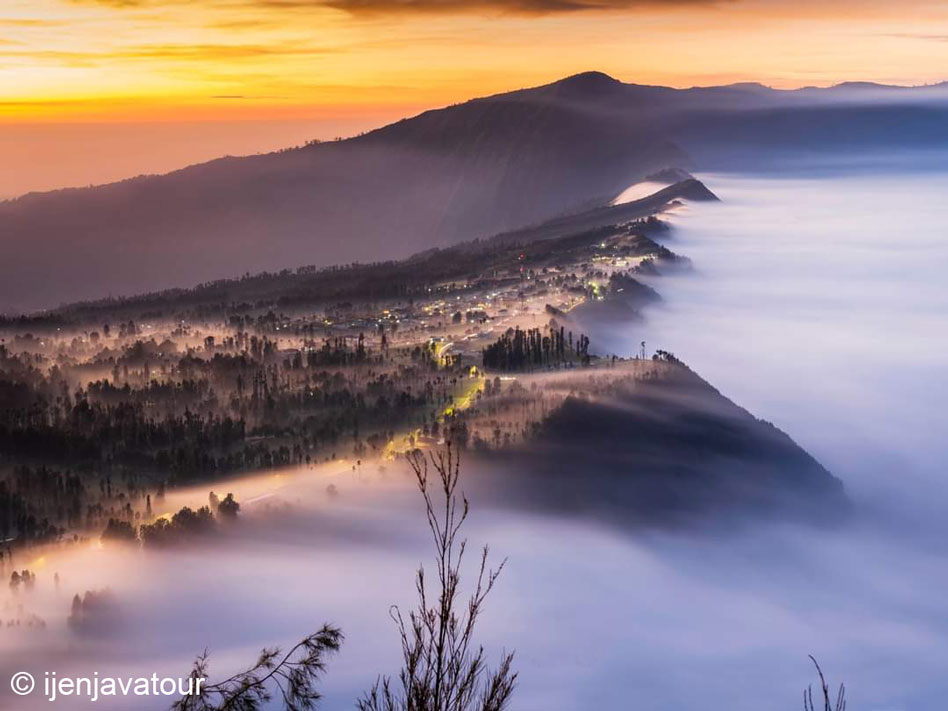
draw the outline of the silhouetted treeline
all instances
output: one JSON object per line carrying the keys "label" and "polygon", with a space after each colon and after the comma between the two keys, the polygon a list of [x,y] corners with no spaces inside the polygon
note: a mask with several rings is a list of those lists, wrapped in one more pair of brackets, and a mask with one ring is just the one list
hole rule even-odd
{"label": "silhouetted treeline", "polygon": [[[104,527],[110,518],[132,525],[150,509],[150,498],[168,484],[187,483],[237,472],[307,464],[340,456],[364,457],[385,447],[396,427],[412,422],[427,429],[451,402],[460,370],[435,358],[432,344],[389,349],[383,336],[380,349],[370,349],[364,336],[325,339],[319,344],[304,339],[303,347],[279,349],[273,339],[238,332],[215,339],[209,336],[184,352],[171,340],[140,339],[124,344],[108,338],[78,340],[66,335],[54,343],[59,355],[51,356],[40,338],[24,336],[13,339],[25,350],[16,355],[0,344],[0,534],[18,544],[62,539],[64,535]],[[115,522],[108,536],[120,537],[128,531]]]}
{"label": "silhouetted treeline", "polygon": [[65,526],[77,526],[82,520],[86,489],[82,479],[78,475],[51,470],[45,467],[34,468],[21,466],[15,468],[9,480],[0,480],[0,537],[5,540],[14,536],[31,541],[40,542],[57,539],[65,530]]}
{"label": "silhouetted treeline", "polygon": [[188,507],[183,507],[169,519],[161,518],[150,524],[145,524],[140,527],[140,539],[143,546],[155,548],[168,547],[182,544],[196,537],[206,536],[215,530],[215,522],[214,517],[209,507],[205,506],[195,510]]}
{"label": "silhouetted treeline", "polygon": [[518,327],[507,331],[494,343],[483,349],[482,361],[485,368],[504,371],[519,370],[529,370],[578,362],[588,365],[589,359],[589,338],[581,333],[575,341],[572,332],[566,333],[564,327],[556,328],[550,327],[545,335],[539,328],[522,330]]}

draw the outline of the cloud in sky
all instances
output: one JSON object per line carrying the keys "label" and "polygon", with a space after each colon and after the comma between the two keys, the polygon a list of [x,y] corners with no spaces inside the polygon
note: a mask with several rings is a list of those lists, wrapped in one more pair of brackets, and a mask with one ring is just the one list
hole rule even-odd
{"label": "cloud in sky", "polygon": [[[708,5],[712,5],[735,0],[246,0],[245,5],[274,9],[283,8],[290,9],[327,7],[345,11],[352,15],[447,14],[454,14],[470,12],[493,12],[503,14],[536,15],[645,8],[654,9]],[[74,0],[77,2],[94,3],[129,8],[174,3],[182,0]],[[213,0],[207,0],[204,5],[226,4]]]}
{"label": "cloud in sky", "polygon": [[[355,14],[389,14],[406,12],[439,13],[478,11],[493,11],[518,14],[549,14],[566,12],[631,9],[638,7],[652,8],[716,4],[717,0],[314,0],[323,4]],[[265,4],[306,4],[308,0],[258,0]]]}
{"label": "cloud in sky", "polygon": [[884,36],[902,39],[920,40],[942,42],[948,42],[948,34],[922,33],[891,33]]}
{"label": "cloud in sky", "polygon": [[[948,23],[948,6],[932,7],[931,0],[906,0],[914,12],[878,0],[474,0],[6,0],[0,15],[0,103],[0,122],[107,115],[127,120],[147,119],[158,110],[190,120],[198,116],[261,117],[264,113],[292,117],[356,106],[389,115],[393,106],[411,112],[550,81],[595,68],[628,82],[685,86],[757,81],[784,88],[859,79],[900,85],[944,81],[948,42],[938,41]],[[252,101],[219,101],[209,96],[254,96]]]}
{"label": "cloud in sky", "polygon": [[318,47],[304,46],[246,44],[159,44],[134,46],[111,50],[92,50],[80,51],[58,50],[37,50],[19,47],[22,43],[8,42],[0,38],[0,47],[8,44],[17,48],[13,49],[0,48],[0,58],[18,59],[28,59],[34,62],[52,62],[74,66],[92,66],[97,63],[115,61],[152,60],[197,62],[229,61],[233,62],[248,59],[289,57],[296,56],[308,57],[323,54],[330,50]]}

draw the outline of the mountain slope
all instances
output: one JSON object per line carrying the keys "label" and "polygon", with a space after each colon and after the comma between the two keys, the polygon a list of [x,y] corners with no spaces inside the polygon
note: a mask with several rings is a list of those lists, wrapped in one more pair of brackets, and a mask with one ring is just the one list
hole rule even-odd
{"label": "mountain slope", "polygon": [[48,307],[62,301],[142,291],[305,262],[323,264],[384,259],[534,223],[551,216],[606,201],[631,182],[655,170],[685,161],[682,152],[665,140],[610,115],[590,113],[574,107],[504,100],[475,102],[431,112],[354,139],[247,158],[226,158],[161,176],[149,176],[101,187],[32,195],[0,205],[0,309]]}
{"label": "mountain slope", "polygon": [[599,227],[627,222],[656,214],[683,200],[706,202],[719,201],[718,197],[696,178],[688,177],[643,198],[618,205],[607,205],[553,219],[538,225],[533,225],[494,236],[492,240],[501,244],[525,243],[564,236],[595,229]]}
{"label": "mountain slope", "polygon": [[143,177],[105,186],[31,195],[0,204],[0,312],[50,307],[60,302],[154,290],[242,273],[305,263],[321,265],[402,257],[420,250],[516,229],[604,205],[635,181],[660,169],[693,165],[710,170],[778,167],[803,155],[839,152],[846,157],[866,150],[948,149],[948,87],[904,88],[859,84],[781,92],[756,84],[684,89],[626,84],[594,71],[539,87],[479,99],[419,115],[353,139],[243,158],[225,158],[164,175]]}
{"label": "mountain slope", "polygon": [[631,378],[622,367],[589,377],[563,375],[545,385],[548,390],[573,388],[561,405],[551,410],[526,444],[496,456],[498,494],[509,504],[594,515],[596,519],[627,525],[693,523],[726,514],[731,522],[735,515],[765,515],[825,522],[834,520],[850,509],[841,482],[783,432],[739,407],[686,367],[676,363],[656,363],[657,372],[648,378]]}

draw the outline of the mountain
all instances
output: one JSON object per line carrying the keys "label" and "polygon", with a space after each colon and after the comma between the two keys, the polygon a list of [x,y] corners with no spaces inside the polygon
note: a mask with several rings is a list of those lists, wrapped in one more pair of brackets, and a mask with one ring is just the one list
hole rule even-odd
{"label": "mountain", "polygon": [[[30,316],[0,317],[0,328],[7,325],[37,335],[63,328],[96,328],[107,322],[192,321],[227,319],[230,312],[251,308],[277,311],[322,308],[328,305],[364,300],[410,299],[439,284],[458,282],[480,282],[484,271],[496,271],[504,262],[509,270],[520,269],[525,251],[534,256],[568,255],[574,250],[601,241],[604,235],[630,230],[627,223],[665,211],[685,200],[718,200],[698,179],[688,177],[648,197],[619,205],[598,208],[516,231],[458,243],[448,247],[427,249],[404,259],[318,268],[312,265],[204,282],[189,288],[179,288],[71,303]],[[637,243],[644,254],[667,252],[644,234],[662,231],[663,226],[657,222],[637,225]],[[573,309],[571,317],[578,315],[581,309]],[[683,177],[676,171],[671,177]]]}
{"label": "mountain", "polygon": [[733,403],[687,367],[677,362],[659,362],[650,378],[631,378],[621,367],[593,378],[556,373],[544,384],[547,392],[570,392],[560,405],[552,408],[525,444],[490,457],[497,495],[510,505],[588,515],[625,526],[698,523],[725,513],[732,522],[735,515],[785,516],[823,523],[837,519],[851,508],[841,482],[785,433]]}
{"label": "mountain", "polygon": [[[495,242],[505,244],[516,244],[556,238],[571,234],[576,234],[608,225],[614,225],[646,217],[663,211],[673,204],[685,200],[699,202],[712,202],[719,201],[718,197],[697,179],[688,176],[646,197],[626,203],[602,206],[552,219],[537,225],[533,225],[497,235],[492,238]],[[678,170],[660,171],[649,179],[664,175],[681,176]]]}
{"label": "mountain", "polygon": [[161,176],[147,176],[105,186],[29,195],[0,205],[0,311],[51,306],[61,302],[114,294],[129,294],[242,273],[311,262],[321,265],[392,258],[541,221],[549,216],[608,201],[624,187],[651,172],[687,160],[677,147],[650,131],[626,124],[621,118],[570,106],[526,101],[482,100],[423,114],[359,137],[259,156],[221,159]]}
{"label": "mountain", "polygon": [[104,186],[27,195],[0,205],[0,312],[48,308],[60,302],[142,292],[303,263],[322,265],[403,257],[421,250],[513,230],[605,205],[631,184],[663,169],[695,166],[706,169],[773,167],[781,156],[796,157],[805,152],[948,146],[948,103],[944,86],[903,89],[857,85],[780,92],[755,83],[685,89],[626,84],[592,71],[543,86],[478,99],[416,116],[351,139],[241,158],[229,157],[159,176],[146,176]]}

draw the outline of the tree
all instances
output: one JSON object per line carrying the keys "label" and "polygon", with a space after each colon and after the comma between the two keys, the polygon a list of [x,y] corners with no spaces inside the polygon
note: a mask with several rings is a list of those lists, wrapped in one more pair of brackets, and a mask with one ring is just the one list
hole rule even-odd
{"label": "tree", "polygon": [[218,513],[223,517],[232,518],[236,517],[240,508],[240,504],[235,499],[233,493],[228,493],[223,500],[218,503],[217,508]]}
{"label": "tree", "polygon": [[338,651],[343,639],[341,631],[327,624],[320,631],[306,637],[283,655],[278,648],[264,649],[254,666],[223,681],[207,686],[198,685],[198,679],[207,679],[208,655],[206,651],[195,660],[190,676],[192,689],[200,689],[199,693],[183,696],[171,707],[171,711],[257,711],[270,702],[278,692],[284,711],[312,711],[321,697],[315,687],[325,668],[326,655]]}
{"label": "tree", "polygon": [[[840,684],[836,697],[835,704],[831,703],[829,687],[826,681],[823,673],[818,663],[811,654],[809,657],[816,668],[820,680],[820,684],[823,700],[823,711],[845,711],[846,707],[845,692],[845,684]],[[817,707],[814,703],[811,684],[804,693],[804,711],[816,711]]]}
{"label": "tree", "polygon": [[101,540],[106,540],[126,542],[134,542],[137,538],[136,533],[131,524],[126,521],[110,517],[106,527],[101,535]]}
{"label": "tree", "polygon": [[177,545],[186,542],[195,537],[207,535],[215,531],[216,524],[213,515],[208,507],[204,506],[195,511],[188,507],[184,507],[174,514],[171,519],[160,518],[153,523],[140,525],[139,536],[143,545],[147,548]]}
{"label": "tree", "polygon": [[[417,450],[408,457],[424,500],[428,523],[435,546],[437,580],[435,598],[430,591],[423,566],[418,569],[416,579],[418,606],[405,618],[397,607],[392,607],[392,616],[400,634],[404,665],[399,674],[400,689],[395,690],[389,677],[380,678],[358,703],[359,711],[501,711],[506,708],[515,686],[517,675],[512,669],[513,654],[505,654],[496,670],[488,670],[483,647],[474,645],[475,626],[483,605],[504,566],[505,560],[495,569],[487,568],[488,548],[484,546],[480,559],[479,570],[471,596],[464,603],[460,599],[460,571],[466,549],[466,540],[459,540],[459,531],[469,513],[468,499],[456,493],[460,471],[458,453],[449,444],[445,449],[427,456]],[[435,476],[429,477],[429,465],[435,470]]]}
{"label": "tree", "polygon": [[67,623],[73,631],[84,634],[104,634],[115,629],[120,620],[120,611],[114,594],[108,589],[100,590],[87,590],[82,597],[77,593],[72,600],[70,614],[67,619]]}

